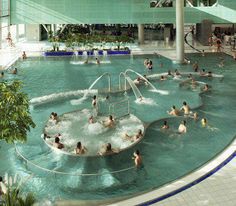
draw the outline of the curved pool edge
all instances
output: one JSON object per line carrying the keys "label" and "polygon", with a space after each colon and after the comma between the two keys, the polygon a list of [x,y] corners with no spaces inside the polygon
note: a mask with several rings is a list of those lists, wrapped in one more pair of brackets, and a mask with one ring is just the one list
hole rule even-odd
{"label": "curved pool edge", "polygon": [[161,201],[173,196],[181,192],[186,190],[199,183],[206,179],[218,171],[222,168],[233,159],[236,157],[236,135],[230,144],[230,145],[225,148],[222,152],[205,164],[196,170],[191,173],[186,175],[183,177],[178,179],[171,183],[165,185],[159,188],[143,194],[136,196],[132,198],[117,202],[110,204],[110,206],[137,205],[143,206],[150,205],[154,204]]}

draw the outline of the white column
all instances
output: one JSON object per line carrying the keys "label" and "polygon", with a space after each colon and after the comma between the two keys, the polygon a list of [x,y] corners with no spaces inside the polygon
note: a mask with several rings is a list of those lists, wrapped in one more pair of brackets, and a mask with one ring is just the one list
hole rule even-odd
{"label": "white column", "polygon": [[180,63],[184,63],[184,0],[176,0],[176,62],[182,64]]}
{"label": "white column", "polygon": [[140,44],[144,44],[144,25],[142,24],[138,24],[138,43]]}
{"label": "white column", "polygon": [[[2,29],[0,25],[0,50],[2,47]],[[1,20],[0,23],[1,25]]]}
{"label": "white column", "polygon": [[19,24],[16,24],[16,42],[20,41],[19,40]]}

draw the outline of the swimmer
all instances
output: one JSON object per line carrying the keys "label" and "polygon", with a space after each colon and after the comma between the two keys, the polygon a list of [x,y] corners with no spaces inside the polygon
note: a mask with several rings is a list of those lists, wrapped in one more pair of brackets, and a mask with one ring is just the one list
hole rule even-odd
{"label": "swimmer", "polygon": [[203,92],[204,90],[204,92],[209,90],[209,85],[207,84],[206,83],[202,89]]}
{"label": "swimmer", "polygon": [[170,76],[173,76],[170,69],[169,71],[168,69],[168,74],[166,75]]}
{"label": "swimmer", "polygon": [[86,150],[87,151],[86,147],[82,146],[81,142],[78,142],[76,147],[75,150],[75,154],[85,154]]}
{"label": "swimmer", "polygon": [[184,115],[189,115],[190,113],[190,108],[184,100],[183,105],[180,110],[184,111]]}
{"label": "swimmer", "polygon": [[45,141],[47,138],[52,138],[45,133],[42,135],[42,137]]}
{"label": "swimmer", "polygon": [[150,72],[153,68],[153,65],[151,60],[149,60],[147,67],[147,68]]}
{"label": "swimmer", "polygon": [[204,58],[205,54],[205,51],[203,49],[201,54]]}
{"label": "swimmer", "polygon": [[92,116],[90,116],[88,121],[89,123],[90,124],[96,123],[94,121],[94,117]]}
{"label": "swimmer", "polygon": [[143,97],[141,96],[137,99],[139,99],[139,102],[143,101]]}
{"label": "swimmer", "polygon": [[57,113],[54,113],[53,120],[57,123],[59,121]]}
{"label": "swimmer", "polygon": [[1,72],[0,77],[1,78],[5,77],[4,76],[4,72]]}
{"label": "swimmer", "polygon": [[92,106],[95,108],[97,104],[97,99],[96,95],[94,95],[92,101]]}
{"label": "swimmer", "polygon": [[53,112],[50,114],[50,119],[54,120],[56,123],[59,121],[57,113]]}
{"label": "swimmer", "polygon": [[64,147],[64,146],[61,142],[60,144],[60,139],[57,135],[57,137],[55,137],[55,143],[54,141],[53,146],[57,148],[58,149],[63,149]]}
{"label": "swimmer", "polygon": [[107,127],[111,128],[115,126],[115,123],[113,119],[112,115],[109,115],[108,120],[103,122],[103,124],[106,128]]}
{"label": "swimmer", "polygon": [[171,111],[167,111],[168,114],[171,115],[175,116],[179,116],[179,111],[180,110],[176,109],[177,108],[173,105],[171,109]]}
{"label": "swimmer", "polygon": [[177,70],[176,68],[174,76],[180,76],[181,75],[179,71],[178,72],[178,68]]}
{"label": "swimmer", "polygon": [[207,77],[212,77],[212,72],[210,70],[207,74]]}
{"label": "swimmer", "polygon": [[207,119],[206,118],[202,118],[201,122],[202,126],[202,127],[206,127],[207,123]]}
{"label": "swimmer", "polygon": [[149,60],[147,57],[144,61],[144,65],[147,69],[148,66]]}
{"label": "swimmer", "polygon": [[54,119],[54,117],[55,113],[53,111],[50,115],[50,119]]}
{"label": "swimmer", "polygon": [[136,134],[133,136],[131,136],[127,134],[125,134],[125,138],[131,140],[131,142],[135,141],[141,138],[142,136],[143,138],[143,134],[141,129],[139,129],[137,133],[138,134]]}
{"label": "swimmer", "polygon": [[162,125],[161,129],[169,129],[169,126],[166,120],[165,119],[163,126]]}
{"label": "swimmer", "polygon": [[192,67],[194,71],[194,72],[198,72],[199,68],[199,66],[197,62],[195,62],[192,66]]}
{"label": "swimmer", "polygon": [[142,160],[139,150],[136,150],[133,155],[132,159],[134,159],[134,162],[136,167],[140,167],[142,163]]}
{"label": "swimmer", "polygon": [[100,61],[97,57],[96,60],[96,64],[100,64]]}
{"label": "swimmer", "polygon": [[167,78],[162,75],[160,78],[161,81],[167,80],[165,79]]}
{"label": "swimmer", "polygon": [[[7,187],[3,181],[2,175],[1,177],[0,175],[0,197],[4,194],[8,193],[7,192]],[[0,202],[1,204],[1,200],[0,198]]]}
{"label": "swimmer", "polygon": [[197,81],[194,80],[196,79],[192,78],[191,82],[192,86],[192,88],[196,88],[197,84],[198,85]]}
{"label": "swimmer", "polygon": [[22,56],[23,61],[24,59],[28,59],[27,58],[25,51],[23,51]]}
{"label": "swimmer", "polygon": [[193,116],[193,118],[195,121],[198,120],[198,113],[196,112],[194,112],[192,118]]}
{"label": "swimmer", "polygon": [[199,74],[201,76],[206,76],[206,74],[205,69],[202,69]]}
{"label": "swimmer", "polygon": [[17,74],[18,70],[17,72],[17,68],[14,68],[12,72],[12,74]]}
{"label": "swimmer", "polygon": [[135,85],[137,85],[141,84],[142,81],[141,77],[138,76],[134,81],[133,81]]}
{"label": "swimmer", "polygon": [[188,75],[188,79],[192,79],[193,77],[191,73]]}
{"label": "swimmer", "polygon": [[184,119],[180,124],[178,130],[178,132],[182,134],[182,133],[186,133],[187,131],[186,125],[186,121]]}
{"label": "swimmer", "polygon": [[118,153],[120,151],[116,149],[113,149],[110,143],[106,143],[108,144],[103,145],[101,149],[98,153],[100,155],[107,155],[115,153]]}

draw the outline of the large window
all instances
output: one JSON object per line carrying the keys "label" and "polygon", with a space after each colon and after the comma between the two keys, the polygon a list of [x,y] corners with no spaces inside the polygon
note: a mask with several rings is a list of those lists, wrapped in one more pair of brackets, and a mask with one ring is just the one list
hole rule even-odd
{"label": "large window", "polygon": [[4,16],[8,16],[10,12],[9,10],[10,8],[9,9],[10,3],[9,4],[10,0],[0,0],[0,16],[3,17]]}

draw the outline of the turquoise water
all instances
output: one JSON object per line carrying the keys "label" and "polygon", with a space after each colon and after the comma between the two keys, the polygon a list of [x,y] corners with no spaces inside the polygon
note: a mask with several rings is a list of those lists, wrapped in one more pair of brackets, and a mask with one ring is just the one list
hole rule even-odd
{"label": "turquoise water", "polygon": [[[91,96],[83,104],[71,105],[69,98],[49,102],[32,107],[31,112],[37,127],[30,132],[27,143],[17,146],[22,155],[38,166],[51,170],[67,173],[76,174],[78,176],[50,173],[27,163],[17,156],[13,146],[1,142],[0,157],[1,166],[0,171],[1,176],[6,172],[13,174],[18,173],[22,177],[33,174],[25,186],[24,191],[33,191],[39,200],[44,199],[56,200],[61,199],[100,200],[120,197],[126,195],[133,195],[159,187],[191,172],[208,161],[224,149],[233,139],[236,133],[235,127],[236,119],[236,95],[235,90],[236,86],[235,61],[230,57],[225,55],[211,54],[202,57],[197,54],[189,54],[188,58],[193,62],[197,60],[200,67],[218,74],[223,74],[225,78],[214,78],[198,77],[198,81],[207,83],[212,87],[210,91],[203,93],[199,96],[199,89],[193,89],[189,87],[178,87],[181,81],[169,79],[163,82],[156,80],[151,81],[157,89],[169,91],[169,95],[161,95],[151,91],[145,86],[139,86],[140,91],[146,99],[146,104],[136,103],[132,91],[127,92],[130,102],[131,113],[143,121],[148,126],[144,139],[133,147],[118,154],[105,157],[71,157],[52,151],[44,143],[40,136],[51,112],[56,112],[60,115],[66,112],[87,108],[91,109]],[[112,81],[112,87],[118,86],[120,72],[130,68],[142,74],[149,74],[166,72],[170,69],[178,68],[182,72],[192,72],[192,65],[175,65],[169,60],[162,57],[142,55],[131,58],[127,56],[110,57],[111,64],[99,65],[70,65],[70,58],[30,58],[25,61],[20,61],[15,64],[19,69],[19,74],[15,76],[9,74],[4,78],[11,79],[21,79],[24,83],[24,90],[31,99],[55,93],[87,89],[93,82],[97,78],[105,72],[110,72]],[[187,102],[193,110],[198,112],[200,118],[206,117],[210,126],[203,128],[199,122],[187,117],[187,133],[181,136],[176,133],[179,123],[184,117],[170,117],[166,112],[173,105],[181,107],[183,100]],[[143,168],[138,170],[133,168],[132,154],[137,147],[142,155],[144,164]],[[146,57],[152,58],[154,66],[153,72],[147,72],[142,64]],[[124,93],[110,95],[111,101],[118,102],[124,98]],[[163,120],[167,120],[170,126],[169,132],[160,130]],[[97,83],[96,88],[107,88],[107,80],[102,80]],[[225,65],[222,69],[218,67],[221,58],[225,58]],[[131,78],[135,79],[136,75],[130,73]],[[86,177],[77,174],[90,174]],[[127,168],[132,168],[120,172],[116,172]],[[160,67],[161,62],[164,66]]]}

